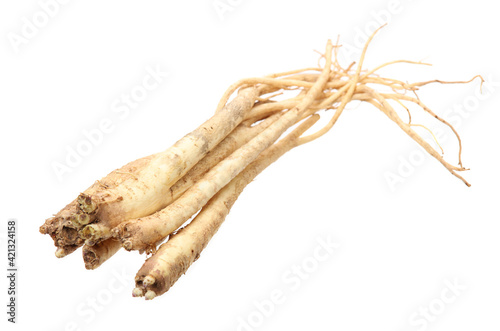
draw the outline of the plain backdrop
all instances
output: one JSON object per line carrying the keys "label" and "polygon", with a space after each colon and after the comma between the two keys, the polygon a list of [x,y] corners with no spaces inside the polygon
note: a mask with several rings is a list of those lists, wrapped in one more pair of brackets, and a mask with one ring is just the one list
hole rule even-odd
{"label": "plain backdrop", "polygon": [[[2,266],[7,266],[6,222],[12,218],[18,220],[18,312],[16,325],[7,322],[7,278],[1,276],[2,330],[214,330],[498,330],[500,302],[498,167],[500,78],[498,37],[499,23],[495,2],[483,0],[472,1],[431,0],[283,1],[210,0],[198,1],[24,1],[3,1],[0,5],[0,98],[2,143],[0,230]],[[133,159],[163,150],[210,116],[224,90],[238,79],[315,65],[329,38],[344,45],[341,55],[344,66],[356,60],[367,33],[389,20],[389,24],[376,36],[367,54],[365,69],[399,58],[433,63],[433,67],[397,65],[379,72],[383,75],[410,82],[434,79],[463,80],[481,74],[487,80],[480,95],[478,80],[466,85],[428,85],[418,95],[430,107],[456,125],[463,141],[463,164],[471,170],[463,174],[473,185],[469,188],[428,156],[384,115],[370,105],[351,103],[330,133],[316,141],[292,151],[260,175],[243,193],[221,228],[195,265],[166,294],[150,302],[131,297],[136,272],[146,256],[122,251],[96,271],[85,271],[79,251],[63,259],[56,259],[51,239],[38,233],[38,227],[94,181]],[[415,120],[439,132],[446,159],[456,165],[458,145],[451,132],[414,107]],[[140,87],[151,72],[160,72],[157,84],[142,96]],[[123,99],[135,92],[140,101],[125,105]],[[68,167],[62,175],[53,170],[62,164]],[[78,148],[86,155],[69,157]],[[431,135],[419,130],[432,143]]]}

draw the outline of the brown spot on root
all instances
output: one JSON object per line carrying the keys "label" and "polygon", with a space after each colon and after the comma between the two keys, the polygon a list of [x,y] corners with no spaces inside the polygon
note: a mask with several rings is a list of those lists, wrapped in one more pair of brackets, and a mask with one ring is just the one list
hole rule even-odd
{"label": "brown spot on root", "polygon": [[190,135],[197,138],[202,140],[202,146],[200,147],[199,148],[202,154],[205,155],[209,152],[209,142],[207,138],[207,134],[208,136],[212,135],[212,132],[206,127],[202,127],[202,130],[206,131],[204,132],[203,132],[196,130],[190,133]]}
{"label": "brown spot on root", "polygon": [[61,230],[61,234],[62,240],[63,240],[68,243],[72,243],[77,241],[79,238],[78,232],[76,229],[65,226],[63,226]]}
{"label": "brown spot on root", "polygon": [[133,249],[133,245],[131,241],[127,241],[123,242],[122,246],[128,251],[131,251]]}
{"label": "brown spot on root", "polygon": [[94,269],[93,265],[94,266],[98,260],[98,259],[95,252],[93,251],[85,251],[83,254],[83,259],[85,264],[85,268],[89,270],[90,270]]}
{"label": "brown spot on root", "polygon": [[114,239],[108,239],[103,241],[99,242],[92,246],[85,245],[82,250],[82,253],[86,268],[91,270],[95,269],[114,255],[121,247],[120,242]]}
{"label": "brown spot on root", "polygon": [[71,221],[73,226],[76,226],[74,227],[79,228],[88,224],[95,220],[95,218],[88,214],[87,213],[79,212],[79,213],[72,215],[70,218]]}
{"label": "brown spot on root", "polygon": [[85,245],[89,246],[93,246],[97,243],[95,241],[90,239],[86,239],[85,241]]}
{"label": "brown spot on root", "polygon": [[42,234],[48,234],[48,226],[44,224],[45,225],[40,226],[39,231]]}

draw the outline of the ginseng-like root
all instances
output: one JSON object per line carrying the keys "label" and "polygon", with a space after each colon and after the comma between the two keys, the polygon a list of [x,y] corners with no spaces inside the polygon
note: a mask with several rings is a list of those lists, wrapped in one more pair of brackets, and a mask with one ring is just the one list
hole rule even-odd
{"label": "ginseng-like root", "polygon": [[[292,148],[315,140],[331,130],[348,105],[355,101],[367,103],[377,108],[457,178],[470,185],[459,173],[468,169],[462,165],[462,141],[456,129],[419,99],[417,93],[420,88],[433,83],[446,84],[467,83],[482,76],[476,76],[468,81],[451,81],[433,80],[411,83],[398,79],[384,77],[379,74],[385,67],[397,64],[430,65],[419,61],[396,60],[384,63],[370,70],[362,69],[369,44],[380,28],[369,37],[364,47],[359,61],[342,68],[337,57],[339,44],[334,45],[328,40],[326,51],[317,62],[325,63],[323,67],[297,69],[268,75],[264,77],[242,79],[231,85],[222,96],[212,117],[165,151],[138,159],[114,171],[95,183],[41,226],[40,232],[51,236],[56,247],[56,257],[61,258],[81,247],[86,269],[95,269],[115,254],[120,248],[153,254],[136,274],[133,296],[151,300],[165,293],[200,255],[223,222],[240,193],[260,172]],[[412,119],[413,108],[409,104],[415,105],[433,120],[437,120],[453,132],[458,142],[458,167],[443,159],[444,151],[435,135],[427,126]],[[320,110],[333,114],[323,127],[311,134],[302,136],[318,119]],[[438,148],[417,133],[415,126],[428,131]],[[182,225],[198,212],[197,216],[181,230]],[[286,131],[303,120],[303,122],[285,136]],[[168,241],[157,247],[168,236]],[[398,113],[402,107],[403,117]]]}
{"label": "ginseng-like root", "polygon": [[286,130],[297,122],[322,91],[328,79],[331,65],[331,53],[332,45],[330,40],[327,45],[327,59],[325,67],[321,75],[299,104],[284,114],[260,134],[214,167],[200,180],[196,183],[177,200],[162,210],[150,216],[127,221],[113,229],[114,236],[120,239],[125,249],[130,250],[148,251],[152,249],[166,237],[178,228],[207,203],[210,198],[214,195],[250,163],[257,158],[260,153],[276,141]]}
{"label": "ginseng-like root", "polygon": [[[171,187],[163,200],[163,204],[168,205],[177,199],[196,182],[202,178],[204,174],[226,157],[271,125],[278,117],[278,114],[265,119],[257,125],[253,126],[242,123],[221,142],[215,147],[201,160]],[[100,222],[101,223],[91,224],[80,230],[80,237],[86,239],[87,246],[111,237],[111,231],[114,226],[108,223]]]}
{"label": "ginseng-like root", "polygon": [[[93,185],[83,193],[74,201],[39,228],[41,233],[51,235],[58,250],[56,255],[61,258],[73,251],[74,246],[82,246],[84,241],[79,235],[74,236],[82,227],[98,219],[101,225],[105,224],[110,229],[127,219],[148,215],[168,205],[168,193],[171,186],[183,176],[201,159],[232,131],[238,124],[242,122],[248,110],[252,108],[259,94],[259,90],[254,87],[248,87],[239,91],[238,95],[213,116],[194,131],[184,137],[164,152],[148,156],[134,161],[114,171]],[[89,217],[76,215],[82,213],[89,215]]]}
{"label": "ginseng-like root", "polygon": [[136,275],[136,287],[133,292],[133,296],[141,296],[142,293],[146,293],[146,299],[150,300],[166,292],[192,264],[199,256],[225,219],[234,203],[245,187],[262,171],[288,151],[297,145],[297,138],[313,125],[319,119],[319,115],[314,115],[306,120],[287,136],[267,149],[263,153],[211,199],[191,223],[170,238],[166,243],[162,244],[158,251],[150,257]]}

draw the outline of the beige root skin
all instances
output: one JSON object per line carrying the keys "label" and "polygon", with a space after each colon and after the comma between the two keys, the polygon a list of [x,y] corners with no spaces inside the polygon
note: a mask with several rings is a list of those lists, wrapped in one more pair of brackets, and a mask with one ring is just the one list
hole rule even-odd
{"label": "beige root skin", "polygon": [[210,170],[203,178],[194,185],[172,204],[150,216],[124,222],[112,230],[115,236],[121,240],[124,248],[128,250],[150,251],[155,249],[157,244],[170,234],[177,229],[202,207],[223,187],[239,173],[250,163],[257,158],[260,153],[276,141],[286,130],[297,122],[322,91],[329,77],[331,64],[331,53],[332,45],[330,40],[327,45],[327,61],[322,73],[318,79],[298,105],[288,111],[261,133]]}
{"label": "beige root skin", "polygon": [[221,110],[195,130],[181,139],[164,152],[156,154],[148,162],[137,168],[122,175],[126,177],[123,183],[112,190],[104,190],[91,197],[98,205],[97,218],[102,222],[114,227],[124,220],[148,215],[166,206],[165,200],[168,195],[170,187],[183,176],[201,159],[231,132],[243,119],[246,113],[253,105],[258,95],[257,89],[252,87],[242,90],[234,99]]}
{"label": "beige root skin", "polygon": [[[266,119],[260,123],[252,127],[247,124],[241,124],[213,149],[169,189],[169,193],[164,197],[163,204],[168,205],[178,198],[207,172],[214,166],[244,144],[271,125],[278,118],[273,116]],[[87,245],[93,245],[93,244],[111,237],[112,226],[107,223],[100,222],[88,225],[80,231],[80,237],[87,240]]]}
{"label": "beige root skin", "polygon": [[314,115],[306,120],[287,136],[263,152],[254,162],[249,165],[227,185],[214,196],[204,207],[191,223],[174,235],[165,243],[159,249],[153,256],[149,258],[136,275],[136,291],[149,292],[154,292],[155,297],[165,293],[187,270],[198,257],[224,221],[234,203],[243,190],[257,175],[291,149],[297,145],[298,137],[313,125],[319,119],[319,115]]}
{"label": "beige root skin", "polygon": [[[75,245],[79,247],[83,245],[84,240],[73,233],[80,231],[81,227],[98,219],[101,224],[107,224],[109,229],[127,219],[148,215],[166,206],[165,200],[168,195],[169,188],[237,126],[244,118],[245,114],[253,105],[259,94],[258,88],[251,87],[241,90],[235,98],[220,111],[198,128],[180,140],[170,148],[164,152],[148,156],[134,161],[112,172],[107,176],[95,183],[64,209],[39,228],[41,233],[51,235],[56,246],[61,249],[56,252],[59,257],[66,256],[60,252],[73,252]],[[82,212],[90,216],[74,216]]]}
{"label": "beige root skin", "polygon": [[[260,123],[251,127],[246,124],[242,124],[238,127],[230,134],[191,169],[188,173],[176,182],[170,189],[172,198],[169,204],[177,199],[192,186],[197,182],[212,168],[227,157],[236,150],[248,142],[267,128],[278,119],[278,116],[271,116]],[[267,117],[267,113],[266,116],[260,116],[263,117]]]}
{"label": "beige root skin", "polygon": [[135,287],[132,293],[133,298],[134,297],[143,297],[145,293],[143,289],[138,287]]}
{"label": "beige root skin", "polygon": [[71,216],[70,219],[72,223],[75,228],[80,228],[90,223],[94,220],[89,214],[85,213],[76,213]]}

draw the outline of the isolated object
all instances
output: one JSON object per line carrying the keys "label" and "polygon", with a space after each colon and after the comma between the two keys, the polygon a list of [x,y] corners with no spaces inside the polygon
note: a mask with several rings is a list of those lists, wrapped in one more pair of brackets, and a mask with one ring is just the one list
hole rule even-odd
{"label": "isolated object", "polygon": [[[400,60],[387,63],[368,71],[361,68],[371,36],[367,43],[358,64],[343,68],[337,60],[337,47],[328,40],[322,68],[307,68],[274,74],[259,78],[244,79],[232,85],[223,96],[214,115],[195,130],[182,138],[166,151],[133,161],[96,182],[73,201],[41,226],[40,233],[51,235],[57,248],[56,257],[64,257],[83,245],[83,256],[86,269],[95,269],[111,257],[121,248],[152,254],[136,275],[133,295],[151,299],[166,292],[199,256],[222,223],[241,192],[259,173],[289,150],[318,138],[331,129],[348,103],[356,100],[374,105],[453,174],[469,186],[467,182],[458,172],[466,170],[462,165],[460,137],[453,127],[422,103],[415,93],[419,88],[430,83],[467,83],[459,82],[430,81],[410,84],[399,80],[380,77],[377,73],[382,67],[398,63],[425,65],[425,63]],[[411,123],[410,111],[403,103],[412,103],[451,129],[457,137],[459,146],[458,166],[451,165],[425,140],[414,131],[413,127],[424,125]],[[320,111],[334,114],[325,126],[310,135],[303,134],[318,121]],[[393,104],[402,108],[407,121],[400,117]],[[185,227],[180,228],[196,214],[195,218]],[[383,87],[386,91],[377,91],[374,86]],[[227,102],[236,91],[236,97]],[[156,249],[167,238],[166,242]]]}

